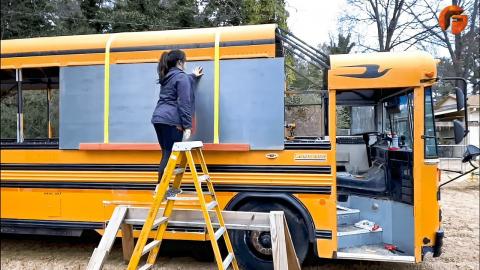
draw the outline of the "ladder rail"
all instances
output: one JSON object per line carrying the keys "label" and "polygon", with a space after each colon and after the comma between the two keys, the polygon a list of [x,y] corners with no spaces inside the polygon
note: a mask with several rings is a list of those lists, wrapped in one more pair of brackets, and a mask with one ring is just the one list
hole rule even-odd
{"label": "ladder rail", "polygon": [[[203,194],[202,186],[201,185],[198,174],[195,168],[195,164],[193,156],[191,152],[186,152],[187,159],[190,167],[193,180],[194,184],[196,190],[200,201],[200,205],[202,209],[202,213],[204,217],[206,223],[207,231],[210,236],[210,241],[212,245],[214,253],[215,258],[217,263],[218,269],[223,269],[222,260],[223,262],[219,248],[217,240],[213,236],[215,235],[215,231],[212,224],[211,218],[206,205],[207,203]],[[204,168],[203,160],[201,160],[202,172]],[[208,180],[207,183],[211,183]],[[212,191],[210,190],[213,196]],[[215,195],[213,198],[215,199]]]}
{"label": "ladder rail", "polygon": [[[127,268],[129,270],[136,270],[137,267],[142,255],[144,246],[148,240],[149,236],[151,230],[157,214],[163,200],[164,194],[155,193],[153,203],[149,211],[148,215],[140,234],[130,261]],[[169,185],[170,180],[178,159],[180,155],[176,152],[172,152],[170,157],[165,171],[160,182],[157,186],[159,191],[166,190]],[[173,206],[170,201],[165,208],[163,215],[164,217],[168,217],[172,210]],[[163,231],[164,232],[169,221],[167,221],[161,224],[157,232]]]}
{"label": "ladder rail", "polygon": [[[175,170],[177,162],[180,163],[180,168],[183,168],[183,172],[175,175],[175,178],[172,186],[175,188],[180,188],[182,178],[186,169],[187,161],[186,157],[180,152],[176,151],[172,152],[171,156],[176,156],[176,159],[169,160],[169,164],[171,161],[171,167],[166,168],[165,174],[170,174],[170,177],[165,181],[167,186],[160,189],[162,194],[155,194],[163,199],[165,195],[170,182],[171,176]],[[161,245],[162,240],[168,225],[168,219],[167,222],[162,223],[158,229],[155,235],[154,239],[161,242],[153,248],[149,253],[147,260],[147,264],[154,264],[159,252]],[[170,217],[174,206],[175,200],[167,200],[167,204],[163,213],[163,217]],[[159,203],[158,207],[159,209],[160,205]],[[158,214],[158,208],[157,211]]]}
{"label": "ladder rail", "polygon": [[[233,247],[229,236],[226,230],[222,233],[222,234],[224,238],[224,241],[228,251],[232,252],[233,259],[232,260],[232,264],[234,269],[237,270],[239,269],[237,263],[236,258],[233,254]],[[203,153],[204,152],[200,149],[196,151],[201,164],[202,172],[207,175],[209,175],[208,168],[206,165],[205,159]],[[226,228],[225,222],[219,205],[217,204],[214,208],[216,216],[220,226],[220,228]],[[218,202],[215,194],[216,194],[214,190],[213,184],[211,181],[207,181],[207,185],[209,192],[213,195],[213,199]],[[215,234],[210,234],[211,237]],[[217,237],[212,237],[215,238]]]}

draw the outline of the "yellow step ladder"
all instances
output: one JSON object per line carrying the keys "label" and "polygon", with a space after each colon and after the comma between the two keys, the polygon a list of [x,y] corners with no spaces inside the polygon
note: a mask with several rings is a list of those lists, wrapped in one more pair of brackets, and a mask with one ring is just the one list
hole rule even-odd
{"label": "yellow step ladder", "polygon": [[[218,268],[222,270],[232,266],[235,270],[239,269],[237,263],[224,221],[221,210],[216,199],[215,193],[202,152],[203,143],[199,141],[194,141],[190,142],[178,142],[174,144],[173,149],[162,178],[156,189],[152,204],[136,244],[127,269],[132,270],[136,270],[142,256],[148,253],[147,263],[138,269],[145,270],[150,269],[154,264],[159,251],[162,240],[168,224],[168,219],[171,215],[176,201],[191,201],[198,200],[201,208],[210,240],[214,253]],[[170,179],[175,176],[172,188],[176,189],[180,189],[183,176],[188,166],[190,170],[195,188],[196,192],[187,194],[181,194],[171,197],[165,197],[170,184]],[[219,249],[218,241],[223,236],[228,253],[224,260]],[[218,219],[220,227],[215,231],[212,225],[212,221],[208,210],[214,210]],[[161,218],[156,218],[163,200],[166,199],[166,205]],[[196,154],[201,166],[201,174],[197,173],[195,161],[193,154]],[[150,233],[157,228],[154,239],[147,243]],[[209,190],[207,194],[202,190],[202,184],[206,184]],[[207,201],[205,195],[209,196],[213,200]]]}

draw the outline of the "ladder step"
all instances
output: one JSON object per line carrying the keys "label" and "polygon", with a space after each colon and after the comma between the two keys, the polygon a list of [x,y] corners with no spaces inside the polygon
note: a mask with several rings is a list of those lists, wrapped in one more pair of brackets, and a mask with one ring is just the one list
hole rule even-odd
{"label": "ladder step", "polygon": [[198,180],[201,182],[205,182],[210,180],[210,176],[208,175],[202,175],[198,177]]}
{"label": "ladder step", "polygon": [[178,168],[174,169],[173,175],[176,175],[181,174],[185,172],[185,169],[183,168]]}
{"label": "ladder step", "polygon": [[216,240],[218,241],[219,238],[224,234],[226,230],[224,226],[221,227],[216,231],[214,235]]}
{"label": "ladder step", "polygon": [[208,203],[207,202],[206,208],[207,206],[207,210],[211,210],[218,205],[217,201],[212,201]]}
{"label": "ladder step", "polygon": [[197,197],[189,197],[181,196],[183,197],[175,196],[173,197],[167,197],[168,200],[179,201],[197,201],[200,199]]}
{"label": "ladder step", "polygon": [[[184,191],[180,194],[185,195],[194,195],[198,196],[198,193],[194,191]],[[203,194],[206,195],[211,195],[213,194],[208,191],[204,191]]]}
{"label": "ladder step", "polygon": [[229,254],[225,259],[222,264],[223,265],[223,269],[227,269],[229,265],[230,265],[233,260],[234,256],[233,253],[229,253]]}
{"label": "ladder step", "polygon": [[168,220],[168,218],[166,217],[160,217],[162,218],[155,219],[153,224],[152,227],[152,228],[156,228],[157,227],[161,224],[162,224]]}
{"label": "ladder step", "polygon": [[[145,219],[125,219],[125,223],[133,225],[142,225],[145,223]],[[157,219],[153,222],[152,228],[156,228],[157,227],[161,224],[167,221],[169,219],[166,217],[161,217]]]}
{"label": "ladder step", "polygon": [[173,148],[172,146],[172,151],[189,151],[196,148],[201,148],[203,147],[203,143],[200,141],[192,141],[188,142],[178,142],[174,143]]}
{"label": "ladder step", "polygon": [[146,270],[150,269],[153,265],[154,264],[148,264],[148,263],[144,265],[141,267],[137,269],[139,270]]}
{"label": "ladder step", "polygon": [[161,243],[161,241],[159,240],[154,240],[152,241],[145,246],[142,252],[142,256],[149,252],[155,247]]}

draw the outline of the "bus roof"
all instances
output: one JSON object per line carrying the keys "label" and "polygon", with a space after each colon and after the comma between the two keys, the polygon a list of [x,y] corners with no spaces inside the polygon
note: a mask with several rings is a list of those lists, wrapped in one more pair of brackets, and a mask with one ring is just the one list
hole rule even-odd
{"label": "bus roof", "polygon": [[338,90],[345,89],[367,89],[390,88],[413,87],[423,84],[432,84],[437,76],[436,63],[435,59],[428,53],[419,51],[411,52],[387,52],[356,54],[330,55],[331,68],[328,73],[328,82],[329,88]]}
{"label": "bus roof", "polygon": [[160,31],[138,32],[49,37],[8,40],[1,40],[1,69],[33,67],[64,66],[77,65],[91,65],[104,63],[106,44],[111,39],[111,63],[129,63],[156,62],[163,51],[174,49],[181,49],[186,52],[188,60],[213,60],[216,34],[219,34],[220,44],[220,54],[222,59],[243,58],[275,57],[275,24],[267,24],[265,25],[257,25],[191,29]]}

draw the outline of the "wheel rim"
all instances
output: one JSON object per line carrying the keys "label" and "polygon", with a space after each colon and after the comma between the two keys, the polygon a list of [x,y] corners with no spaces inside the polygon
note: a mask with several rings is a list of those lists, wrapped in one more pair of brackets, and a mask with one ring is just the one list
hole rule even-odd
{"label": "wheel rim", "polygon": [[258,257],[264,260],[271,260],[272,258],[271,237],[269,232],[253,231],[249,231],[245,233],[245,241],[253,254]]}

